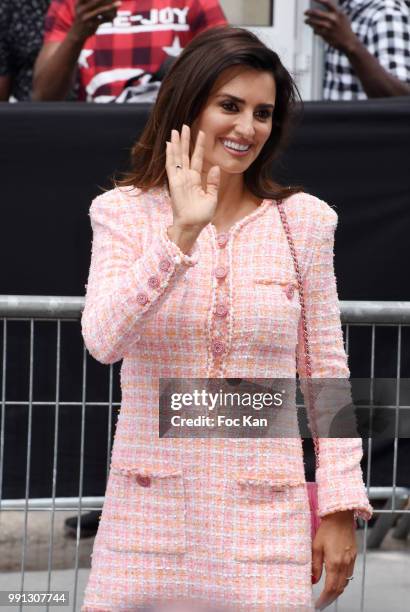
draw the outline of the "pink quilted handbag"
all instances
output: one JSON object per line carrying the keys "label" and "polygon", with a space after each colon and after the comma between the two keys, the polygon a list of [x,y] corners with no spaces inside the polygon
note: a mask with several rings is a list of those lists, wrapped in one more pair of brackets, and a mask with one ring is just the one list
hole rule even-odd
{"label": "pink quilted handbag", "polygon": [[[286,215],[283,207],[283,203],[280,199],[277,203],[278,209],[287,239],[292,257],[297,279],[303,331],[304,351],[308,393],[308,404],[310,408],[308,416],[309,420],[309,424],[312,434],[315,452],[315,459],[316,471],[319,465],[319,443],[318,438],[314,435],[315,429],[313,409],[314,408],[313,397],[310,380],[311,378],[311,364],[307,323],[302,281],[295,248]],[[306,483],[310,508],[311,524],[311,537],[313,542],[315,535],[320,523],[320,518],[318,512],[318,490],[316,481],[311,481]]]}

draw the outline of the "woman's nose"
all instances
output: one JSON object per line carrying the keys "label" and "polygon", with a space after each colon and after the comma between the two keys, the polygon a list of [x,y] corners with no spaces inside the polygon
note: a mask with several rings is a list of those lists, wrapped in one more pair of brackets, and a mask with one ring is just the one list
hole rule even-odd
{"label": "woman's nose", "polygon": [[243,120],[237,123],[236,128],[237,133],[239,138],[241,137],[250,140],[254,139],[255,131],[254,121],[253,118],[249,120]]}

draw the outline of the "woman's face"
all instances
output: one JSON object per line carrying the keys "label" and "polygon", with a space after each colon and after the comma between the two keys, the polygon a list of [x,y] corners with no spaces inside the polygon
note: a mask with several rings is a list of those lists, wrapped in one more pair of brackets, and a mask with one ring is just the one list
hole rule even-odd
{"label": "woman's face", "polygon": [[[205,107],[192,126],[193,147],[199,129],[205,133],[205,144],[203,172],[207,172],[211,166],[216,165],[220,166],[222,172],[231,173],[243,173],[253,162],[258,156],[269,136],[272,128],[272,118],[276,94],[276,88],[273,76],[268,72],[263,72],[238,66],[226,70],[219,77]],[[243,150],[232,149],[236,146]]]}

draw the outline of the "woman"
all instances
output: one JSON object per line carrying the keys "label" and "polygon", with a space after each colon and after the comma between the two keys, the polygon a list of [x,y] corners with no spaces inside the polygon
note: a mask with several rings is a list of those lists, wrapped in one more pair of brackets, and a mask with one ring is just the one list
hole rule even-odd
{"label": "woman", "polygon": [[120,186],[96,198],[90,209],[94,238],[82,330],[87,349],[99,361],[106,364],[121,360],[122,401],[101,522],[94,545],[92,568],[82,611],[132,610],[168,602],[194,602],[208,608],[255,611],[313,610],[312,583],[326,566],[326,581],[316,606],[323,609],[343,591],[352,575],[357,551],[354,518],[370,519],[372,512],[361,478],[361,439],[320,439],[320,466],[317,472],[321,523],[312,546],[301,437],[268,439],[201,438],[179,439],[158,437],[159,378],[296,378],[296,357],[303,375],[300,310],[293,262],[276,203],[282,199],[301,268],[311,337],[312,377],[348,378],[333,267],[333,238],[338,216],[326,203],[295,188],[281,187],[270,179],[270,164],[285,139],[295,103],[295,85],[276,54],[245,29],[224,26],[201,33],[184,50],[167,75],[142,136],[133,151],[133,172]]}

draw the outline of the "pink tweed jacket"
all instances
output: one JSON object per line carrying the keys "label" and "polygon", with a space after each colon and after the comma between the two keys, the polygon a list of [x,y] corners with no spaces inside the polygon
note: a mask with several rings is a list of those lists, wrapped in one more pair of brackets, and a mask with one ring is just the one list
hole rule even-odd
{"label": "pink tweed jacket", "polygon": [[[275,201],[266,199],[259,207],[222,234],[210,223],[201,233],[190,255],[185,254],[167,237],[166,229],[173,221],[168,189],[160,187],[146,191],[119,187],[96,198],[89,209],[93,233],[92,255],[81,328],[88,352],[104,365],[123,360],[121,371],[122,396],[103,511],[95,543],[82,612],[137,610],[148,604],[183,600],[250,612],[313,610],[311,575],[311,544],[309,510],[300,437],[263,439],[171,439],[158,437],[158,381],[159,377],[238,378],[296,378],[296,356],[302,361],[300,311],[296,280],[290,252]],[[341,378],[350,376],[343,341],[333,262],[333,243],[338,214],[324,202],[303,192],[288,198],[284,204],[301,269],[310,328],[313,377]],[[317,472],[320,516],[348,508],[367,521],[372,515],[360,468],[362,449],[360,438],[320,438],[320,466]]]}

